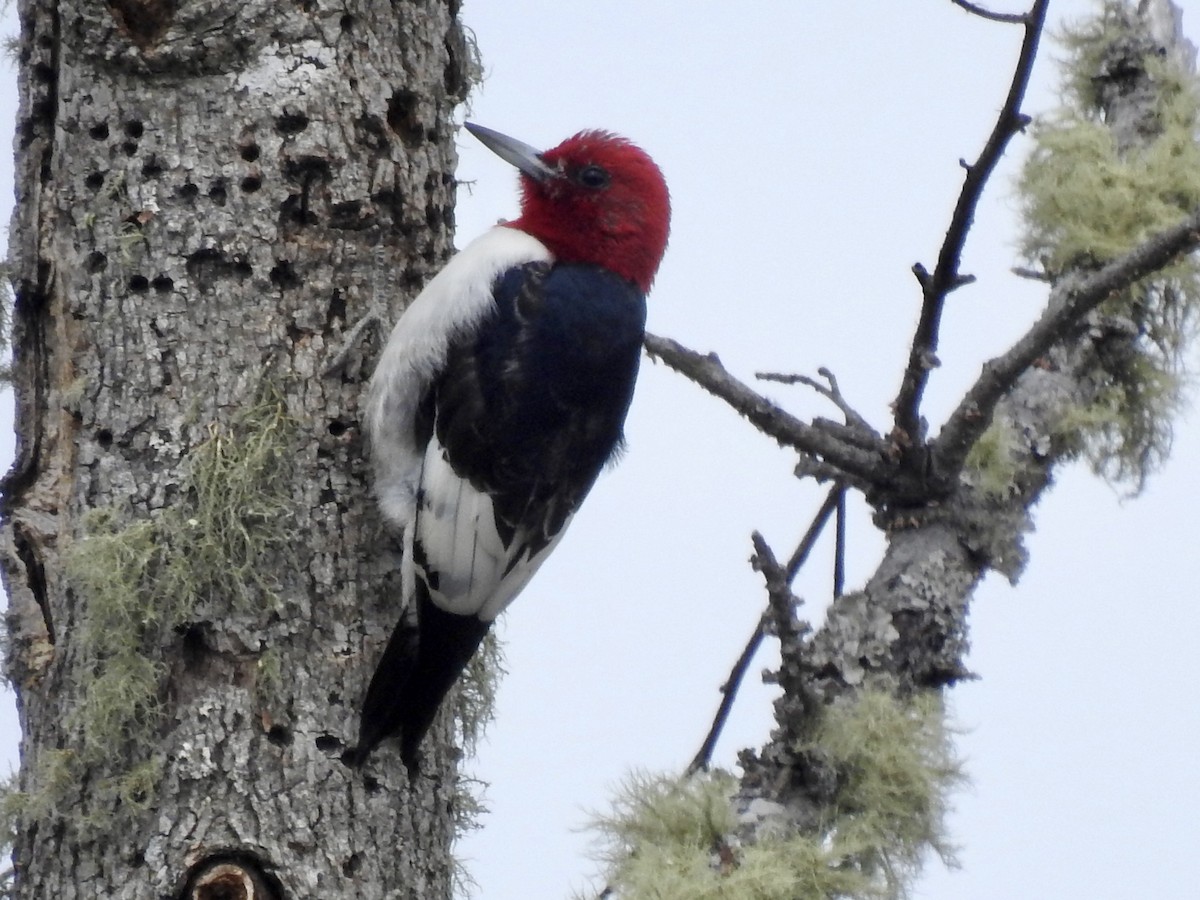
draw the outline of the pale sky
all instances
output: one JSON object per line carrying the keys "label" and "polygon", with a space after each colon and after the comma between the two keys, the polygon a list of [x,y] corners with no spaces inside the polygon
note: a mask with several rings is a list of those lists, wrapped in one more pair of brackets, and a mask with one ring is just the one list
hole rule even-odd
{"label": "pale sky", "polygon": [[[834,370],[848,399],[883,431],[921,300],[909,267],[918,260],[932,267],[962,177],[957,160],[976,156],[1006,91],[1021,30],[972,19],[945,0],[675,2],[652,0],[559,3],[467,0],[462,14],[483,51],[487,80],[471,102],[470,119],[546,148],[585,126],[613,129],[637,141],[659,161],[673,193],[672,243],[649,303],[650,329],[721,357],[734,372]],[[1172,460],[1135,501],[1072,466],[1035,511],[1037,530],[1027,538],[1032,562],[1017,588],[991,575],[974,600],[969,665],[981,678],[950,693],[973,786],[956,796],[950,835],[962,847],[958,872],[932,861],[916,895],[920,900],[1106,900],[1194,898],[1200,837],[1200,710],[1194,640],[1200,631],[1194,510],[1200,507],[1200,428],[1193,413],[1180,426]],[[459,847],[486,900],[563,897],[595,872],[581,827],[628,770],[681,771],[708,729],[721,684],[766,602],[760,581],[747,564],[750,531],[760,529],[781,554],[790,552],[824,493],[791,477],[794,459],[680,376],[646,362],[628,424],[629,453],[597,485],[570,533],[502,622],[508,660],[494,725],[471,770],[491,784],[484,828]],[[952,295],[926,411],[933,430],[980,368],[1030,324],[1045,292],[1010,275],[1016,238],[1011,177],[1028,144],[1018,137],[984,202],[963,263],[979,282]],[[459,245],[516,209],[515,174],[464,133],[460,137]],[[732,766],[738,747],[761,744],[770,726],[770,692],[750,678],[717,753],[717,763]],[[850,588],[870,575],[882,546],[861,503],[853,503],[848,563]],[[829,549],[823,546],[796,585],[818,618],[829,589]],[[1057,48],[1046,45],[1025,111],[1049,108]],[[804,416],[835,414],[803,389],[768,386],[766,392]],[[0,79],[0,124],[12,130],[12,76]],[[11,162],[0,160],[0,221],[11,199]],[[1052,0],[1053,20],[1090,9],[1085,0]],[[1185,27],[1200,40],[1200,1],[1185,0]],[[0,722],[5,751],[15,756],[12,718]],[[1023,2],[995,0],[995,8],[1018,12]],[[3,32],[16,31],[11,8]]]}

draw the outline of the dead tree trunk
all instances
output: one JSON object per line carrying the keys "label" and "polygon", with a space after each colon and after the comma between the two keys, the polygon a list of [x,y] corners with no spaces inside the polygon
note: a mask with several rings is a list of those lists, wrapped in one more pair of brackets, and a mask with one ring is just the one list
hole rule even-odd
{"label": "dead tree trunk", "polygon": [[446,897],[458,784],[448,724],[439,728],[424,776],[410,786],[394,753],[384,752],[365,778],[340,762],[371,665],[397,616],[395,567],[368,496],[357,418],[360,392],[379,344],[379,328],[353,326],[391,320],[451,252],[455,158],[451,114],[468,89],[474,62],[457,20],[457,1],[22,0],[16,213],[12,233],[18,456],[3,485],[3,575],[10,594],[8,675],[17,689],[23,733],[21,770],[8,804],[16,819],[15,897]]}

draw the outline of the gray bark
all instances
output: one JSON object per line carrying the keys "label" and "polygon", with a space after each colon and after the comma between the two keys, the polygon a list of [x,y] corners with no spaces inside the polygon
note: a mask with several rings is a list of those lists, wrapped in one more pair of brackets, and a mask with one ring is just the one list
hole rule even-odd
{"label": "gray bark", "polygon": [[[474,66],[451,0],[304,0],[20,0],[20,109],[17,133],[17,202],[10,253],[15,292],[14,366],[17,406],[17,462],[4,483],[3,576],[10,595],[8,674],[16,689],[23,732],[14,859],[16,897],[443,897],[448,895],[457,782],[448,721],[435,729],[425,774],[410,786],[393,750],[382,751],[364,777],[340,762],[370,670],[398,614],[394,556],[369,499],[357,419],[359,396],[380,342],[379,327],[352,330],[356,322],[389,322],[451,252],[455,157],[451,113],[465,96]],[[148,665],[150,693],[133,694],[106,719],[96,716],[100,685],[113,685],[116,667]],[[214,459],[247,478],[243,493],[201,482]],[[221,547],[202,543],[215,501]]]}

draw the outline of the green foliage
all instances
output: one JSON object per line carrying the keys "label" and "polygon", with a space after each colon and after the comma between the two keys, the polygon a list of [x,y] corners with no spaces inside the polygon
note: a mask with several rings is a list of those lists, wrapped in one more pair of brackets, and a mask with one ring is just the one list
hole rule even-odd
{"label": "green foliage", "polygon": [[[146,809],[154,798],[160,764],[150,755],[163,719],[164,650],[175,630],[206,604],[243,611],[280,602],[262,560],[288,552],[285,527],[289,519],[292,427],[279,397],[268,397],[237,415],[231,426],[211,426],[209,436],[186,459],[180,502],[150,519],[126,523],[114,509],[94,510],[84,518],[84,535],[64,556],[68,580],[84,601],[78,635],[81,653],[94,663],[92,677],[80,686],[78,701],[70,715],[69,730],[79,736],[71,757],[76,766],[99,771],[90,807],[78,818],[83,827],[111,828],[113,816],[133,816]],[[62,815],[71,810],[61,802],[78,790],[75,778],[35,778],[41,803]]]}
{"label": "green foliage", "polygon": [[737,784],[728,773],[716,772],[684,780],[646,775],[632,776],[618,793],[611,814],[596,818],[609,885],[625,900],[692,898],[699,900],[885,900],[906,895],[928,849],[950,857],[942,832],[949,791],[963,781],[938,698],[934,694],[903,702],[884,692],[866,692],[845,706],[830,708],[800,752],[818,757],[838,774],[839,789],[833,804],[821,812],[819,828],[809,830],[790,829],[741,847],[731,800]]}
{"label": "green foliage", "polygon": [[[1127,4],[1106,1],[1097,16],[1066,32],[1060,39],[1069,51],[1064,67],[1066,104],[1034,128],[1035,145],[1017,184],[1023,211],[1022,256],[1055,279],[1072,270],[1097,268],[1134,248],[1153,234],[1176,224],[1200,205],[1200,92],[1192,75],[1172,61],[1147,52],[1142,64],[1156,95],[1151,116],[1140,125],[1138,146],[1120,147],[1105,119],[1096,73],[1106,71],[1114,43],[1127,50],[1134,42]],[[1171,419],[1181,402],[1183,351],[1195,333],[1200,304],[1200,262],[1189,256],[1107,300],[1100,313],[1130,325],[1132,352],[1099,360],[1097,408],[1078,417],[1077,428],[1094,421],[1097,429],[1077,432],[1082,448],[1099,474],[1141,487],[1147,475],[1165,458],[1171,446]]]}

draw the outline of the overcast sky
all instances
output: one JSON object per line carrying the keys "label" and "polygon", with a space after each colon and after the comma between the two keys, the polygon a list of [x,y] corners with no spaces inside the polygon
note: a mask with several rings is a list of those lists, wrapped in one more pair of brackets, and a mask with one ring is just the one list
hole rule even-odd
{"label": "overcast sky", "polygon": [[[650,329],[721,357],[736,372],[834,370],[848,399],[884,431],[921,299],[909,267],[919,259],[932,267],[962,176],[957,160],[976,156],[1005,93],[1022,32],[969,17],[946,0],[848,0],[821,2],[620,0],[562,3],[467,0],[462,15],[479,39],[487,75],[468,112],[473,120],[546,148],[585,126],[611,128],[639,142],[664,168],[675,202],[671,245],[650,301]],[[1179,427],[1173,459],[1136,501],[1097,481],[1082,465],[1066,470],[1036,511],[1029,568],[1017,588],[990,576],[974,600],[970,665],[981,680],[955,688],[952,700],[973,785],[956,797],[951,836],[962,846],[959,872],[932,862],[916,896],[929,900],[1195,898],[1200,832],[1200,711],[1195,643],[1200,630],[1196,509],[1200,507],[1200,430],[1191,414]],[[658,365],[645,364],[628,426],[629,450],[621,465],[601,479],[568,537],[502,622],[509,667],[491,734],[471,768],[490,784],[486,827],[461,845],[484,900],[561,898],[595,872],[581,826],[631,767],[678,772],[694,754],[709,724],[721,684],[765,604],[760,582],[747,565],[750,531],[760,529],[781,554],[791,551],[824,493],[791,477],[792,459],[709,396]],[[1045,291],[1010,275],[1016,237],[1010,176],[1028,144],[1018,139],[981,208],[963,263],[979,282],[952,296],[926,411],[934,430],[986,359],[1002,351],[1035,318]],[[516,210],[515,175],[463,132],[460,138],[459,244]],[[731,766],[739,747],[761,744],[770,726],[770,691],[750,679],[719,748],[716,762]],[[882,545],[862,504],[854,503],[847,576],[851,588],[871,574]],[[829,547],[822,547],[797,585],[818,619],[829,591]],[[1036,113],[1053,104],[1055,47],[1045,46],[1026,109]],[[771,386],[765,390],[800,415],[833,414],[803,390]],[[11,162],[0,159],[0,220],[11,201]],[[1085,0],[1052,0],[1055,21],[1087,12]],[[12,76],[3,76],[0,123],[12,127]],[[1185,25],[1200,38],[1200,2],[1187,0]],[[17,741],[11,718],[1,725],[10,757]],[[995,7],[1017,12],[1024,3],[996,0]]]}

